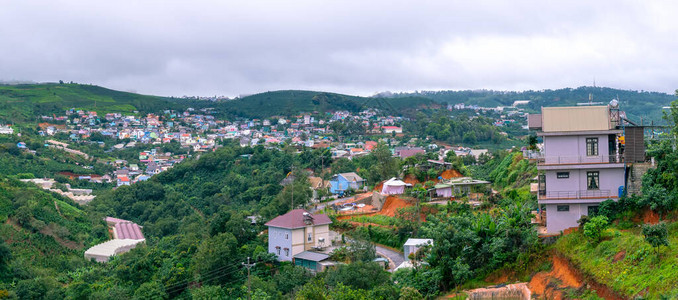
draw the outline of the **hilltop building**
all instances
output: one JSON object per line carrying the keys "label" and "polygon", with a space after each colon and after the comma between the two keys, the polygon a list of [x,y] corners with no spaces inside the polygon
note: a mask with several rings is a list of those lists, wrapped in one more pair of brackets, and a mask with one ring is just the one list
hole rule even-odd
{"label": "hilltop building", "polygon": [[324,247],[330,243],[329,234],[329,226],[332,222],[328,216],[323,214],[314,215],[303,209],[296,209],[273,219],[265,224],[268,228],[268,252],[276,255],[279,261],[292,261],[295,256],[307,251]]}
{"label": "hilltop building", "polygon": [[[543,107],[541,115],[530,115],[530,129],[538,129],[537,135],[543,138],[543,152],[538,159],[538,202],[540,209],[540,219],[545,220],[546,234],[555,234],[578,225],[577,221],[583,216],[595,213],[600,203],[608,199],[616,200],[624,194],[627,166],[625,158],[638,156],[635,150],[624,153],[624,128],[619,110],[612,106],[580,106],[576,107]],[[644,157],[644,149],[636,149],[642,152]]]}

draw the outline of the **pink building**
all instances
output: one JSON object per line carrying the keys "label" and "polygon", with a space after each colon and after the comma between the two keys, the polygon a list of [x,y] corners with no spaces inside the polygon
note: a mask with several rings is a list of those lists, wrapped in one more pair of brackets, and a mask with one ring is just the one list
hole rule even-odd
{"label": "pink building", "polygon": [[538,201],[543,217],[545,212],[546,234],[555,234],[569,228],[578,226],[577,222],[582,216],[594,213],[598,208],[599,203],[608,199],[618,199],[624,192],[626,166],[622,155],[623,149],[620,140],[624,131],[619,127],[618,110],[614,111],[606,106],[582,106],[578,107],[544,107],[539,122],[539,126],[532,127],[540,130],[537,135],[543,138],[544,145],[543,156],[538,159],[539,180]]}

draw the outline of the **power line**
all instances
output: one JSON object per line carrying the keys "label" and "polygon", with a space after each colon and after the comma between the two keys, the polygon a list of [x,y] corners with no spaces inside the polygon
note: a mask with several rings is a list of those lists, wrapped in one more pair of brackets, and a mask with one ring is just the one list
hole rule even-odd
{"label": "power line", "polygon": [[[216,269],[200,274],[201,278],[201,280],[197,282],[212,279],[211,276],[215,275],[220,272],[223,271],[229,271],[229,272],[237,270],[240,267],[237,265],[227,265]],[[186,279],[186,280],[181,281],[165,287],[166,290],[171,289],[173,289],[177,287],[181,287],[195,281],[195,280],[190,279]],[[229,274],[231,273],[226,273]]]}
{"label": "power line", "polygon": [[[235,273],[240,270],[234,269],[230,270],[229,271],[230,272],[225,272],[221,274],[218,272],[206,277],[207,278],[200,278],[202,279],[198,281],[188,280],[187,282],[177,285],[176,285],[172,288],[166,288],[166,292],[169,293],[173,293],[185,288],[184,285],[187,285],[191,283],[201,284],[205,282],[206,281],[212,280],[223,277],[223,276],[230,275]],[[234,282],[242,279],[236,278],[232,280],[225,283],[227,283]],[[221,272],[226,271],[228,270],[222,270],[223,271]]]}

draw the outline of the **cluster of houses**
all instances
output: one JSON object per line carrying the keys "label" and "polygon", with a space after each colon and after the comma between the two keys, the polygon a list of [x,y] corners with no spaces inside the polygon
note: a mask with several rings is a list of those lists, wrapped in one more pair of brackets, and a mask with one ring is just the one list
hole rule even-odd
{"label": "cluster of houses", "polygon": [[[531,101],[529,100],[517,100],[510,106],[484,107],[476,105],[467,105],[463,103],[453,104],[448,104],[447,109],[450,110],[470,110],[479,113],[492,113],[499,114],[499,116],[494,118],[493,124],[499,127],[514,123],[523,123],[528,114],[525,111],[524,106],[528,105]],[[527,129],[526,125],[522,128]]]}

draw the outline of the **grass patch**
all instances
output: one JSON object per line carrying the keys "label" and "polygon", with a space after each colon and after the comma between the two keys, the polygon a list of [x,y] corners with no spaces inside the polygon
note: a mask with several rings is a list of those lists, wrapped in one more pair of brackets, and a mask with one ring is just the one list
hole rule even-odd
{"label": "grass patch", "polygon": [[376,215],[372,216],[358,216],[353,218],[352,217],[350,221],[362,223],[370,223],[387,226],[394,226],[396,225],[397,219],[393,217],[386,216],[380,215]]}
{"label": "grass patch", "polygon": [[[574,233],[563,237],[556,243],[555,247],[583,270],[599,282],[608,286],[624,296],[632,298],[638,296],[657,298],[664,296],[672,298],[678,297],[678,231],[675,223],[669,226],[669,247],[662,247],[660,254],[656,255],[653,248],[645,241],[638,228],[627,230],[621,230],[617,228],[611,228],[605,231],[603,241],[597,244],[593,244],[580,233]],[[615,258],[616,254],[626,251],[623,259]]]}

